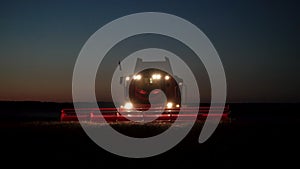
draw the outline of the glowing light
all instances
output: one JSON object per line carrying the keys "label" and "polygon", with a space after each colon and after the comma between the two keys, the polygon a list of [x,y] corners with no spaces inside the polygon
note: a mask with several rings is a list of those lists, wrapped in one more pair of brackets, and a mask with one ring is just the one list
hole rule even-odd
{"label": "glowing light", "polygon": [[173,107],[173,103],[172,102],[168,102],[166,106],[168,107],[166,108],[172,108]]}
{"label": "glowing light", "polygon": [[153,80],[157,80],[161,79],[161,75],[159,74],[153,74],[152,77]]}
{"label": "glowing light", "polygon": [[126,109],[132,109],[133,107],[132,103],[128,102],[124,105],[125,110]]}
{"label": "glowing light", "polygon": [[130,77],[128,76],[124,79],[127,81],[131,80],[130,79]]}
{"label": "glowing light", "polygon": [[169,80],[170,78],[170,76],[166,75],[165,78],[165,80]]}
{"label": "glowing light", "polygon": [[140,75],[134,75],[133,78],[135,80],[139,80],[143,77]]}
{"label": "glowing light", "polygon": [[176,104],[176,108],[179,108],[181,106],[178,104]]}

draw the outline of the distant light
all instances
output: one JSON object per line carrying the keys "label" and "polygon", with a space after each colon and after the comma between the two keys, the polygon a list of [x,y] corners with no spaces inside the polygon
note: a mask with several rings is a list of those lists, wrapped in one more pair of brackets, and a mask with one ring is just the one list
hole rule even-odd
{"label": "distant light", "polygon": [[170,78],[170,76],[166,75],[165,78],[165,80],[169,80]]}
{"label": "distant light", "polygon": [[159,74],[153,74],[152,77],[153,80],[157,80],[161,79],[161,75]]}
{"label": "distant light", "polygon": [[168,102],[166,106],[168,107],[166,108],[172,108],[173,107],[173,103],[172,102]]}
{"label": "distant light", "polygon": [[176,108],[179,108],[181,106],[178,104],[176,104]]}
{"label": "distant light", "polygon": [[143,77],[140,75],[134,75],[133,78],[135,80],[139,80]]}
{"label": "distant light", "polygon": [[125,80],[128,81],[130,80],[130,77],[128,75]]}
{"label": "distant light", "polygon": [[179,82],[179,85],[182,86],[184,84],[181,82]]}
{"label": "distant light", "polygon": [[128,102],[124,105],[125,110],[126,109],[132,109],[133,107],[132,103]]}

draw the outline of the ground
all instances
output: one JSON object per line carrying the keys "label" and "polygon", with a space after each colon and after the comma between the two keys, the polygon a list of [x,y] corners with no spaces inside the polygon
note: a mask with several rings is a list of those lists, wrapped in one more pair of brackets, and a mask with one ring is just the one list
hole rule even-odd
{"label": "ground", "polygon": [[[200,145],[197,140],[203,123],[196,123],[191,131],[185,139],[172,149],[160,155],[154,157],[143,159],[133,159],[120,157],[104,150],[95,144],[85,133],[78,122],[59,122],[58,120],[44,121],[3,121],[0,123],[1,143],[1,165],[9,164],[10,168],[18,166],[34,168],[54,167],[57,168],[99,168],[103,167],[124,168],[214,168],[234,168],[283,167],[288,168],[297,166],[300,138],[298,137],[300,120],[299,115],[292,115],[276,113],[271,115],[257,113],[254,115],[235,116],[231,123],[224,123],[219,125],[216,131],[209,140]],[[113,126],[119,130],[130,135],[136,135],[142,137],[145,130],[155,133],[159,133],[168,127],[170,123],[154,123],[147,126],[130,123],[114,123]],[[91,128],[95,125],[91,123]]]}
{"label": "ground", "polygon": [[[26,166],[32,167],[40,164],[45,165],[71,167],[97,167],[106,166],[138,168],[155,168],[162,165],[168,168],[201,168],[202,166],[213,167],[217,166],[222,168],[255,167],[262,165],[266,166],[289,165],[293,163],[296,157],[291,154],[299,152],[299,146],[296,144],[300,141],[296,136],[296,124],[292,124],[281,126],[283,124],[268,124],[256,123],[240,124],[234,121],[230,124],[222,124],[208,141],[202,144],[197,143],[197,138],[201,128],[201,124],[196,124],[187,138],[171,150],[158,156],[145,159],[130,159],[117,156],[109,153],[99,147],[91,141],[81,128],[79,124],[75,122],[28,122],[13,124],[1,124],[2,146],[2,153],[6,155],[2,159],[12,165],[18,165],[22,163]],[[134,128],[134,132],[144,131],[144,127],[128,123],[126,124],[113,124],[118,128],[122,128],[127,127],[127,131]],[[162,131],[168,124],[159,124],[151,124],[152,130]]]}

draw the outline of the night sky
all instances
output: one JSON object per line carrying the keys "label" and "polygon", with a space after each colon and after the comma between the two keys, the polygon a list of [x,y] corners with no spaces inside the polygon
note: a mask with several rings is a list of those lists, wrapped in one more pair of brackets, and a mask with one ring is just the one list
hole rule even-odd
{"label": "night sky", "polygon": [[[0,1],[0,8],[0,100],[20,100],[53,101],[59,102],[72,101],[72,72],[77,57],[83,45],[92,34],[107,23],[122,16],[139,12],[164,12],[179,16],[191,22],[200,28],[211,41],[218,52],[223,64],[226,73],[228,88],[228,102],[300,102],[300,94],[300,4],[296,1],[260,1],[183,1],[145,1],[134,0],[128,1],[122,0],[116,1],[25,1]],[[105,95],[97,98],[105,101]]]}

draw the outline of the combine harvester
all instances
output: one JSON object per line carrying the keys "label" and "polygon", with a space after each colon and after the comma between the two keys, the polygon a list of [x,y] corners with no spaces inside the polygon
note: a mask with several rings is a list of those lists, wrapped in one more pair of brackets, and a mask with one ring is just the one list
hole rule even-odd
{"label": "combine harvester", "polygon": [[[200,120],[205,120],[208,115],[209,110],[211,110],[210,116],[222,116],[221,119],[224,122],[230,122],[230,110],[228,104],[224,107],[199,106],[195,106],[181,103],[181,92],[183,88],[183,80],[175,75],[173,75],[169,59],[165,57],[165,61],[153,62],[145,62],[138,57],[134,72],[138,72],[134,74],[126,76],[120,78],[120,82],[124,88],[124,94],[125,102],[117,108],[91,108],[77,109],[75,114],[75,109],[62,109],[61,114],[61,121],[78,121],[78,117],[82,120],[97,122],[114,122],[129,121],[131,120],[144,122],[157,121],[175,121],[179,116],[181,120],[188,121],[195,119]],[[162,91],[167,98],[163,104],[160,103],[159,99],[155,102],[156,99],[161,97]],[[149,100],[150,92],[152,99],[152,108]],[[99,115],[99,110],[103,114]],[[222,113],[216,113],[218,112],[224,112]]]}

